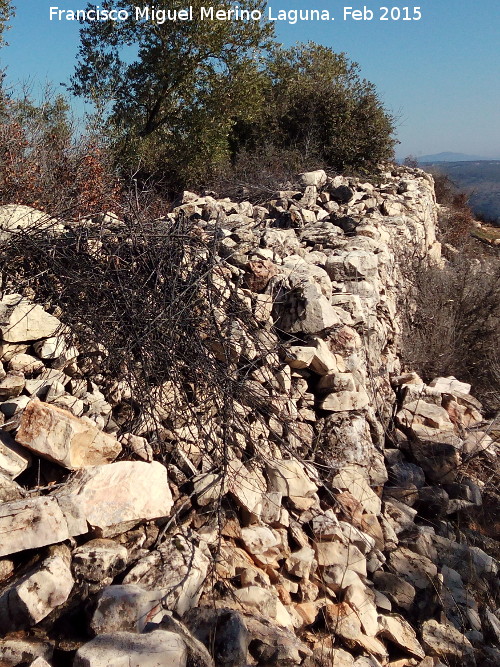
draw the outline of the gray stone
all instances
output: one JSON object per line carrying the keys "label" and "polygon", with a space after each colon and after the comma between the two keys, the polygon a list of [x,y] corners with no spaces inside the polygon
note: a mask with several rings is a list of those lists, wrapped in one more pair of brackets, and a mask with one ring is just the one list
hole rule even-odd
{"label": "gray stone", "polygon": [[6,630],[18,630],[35,625],[68,599],[74,583],[69,566],[70,557],[69,550],[60,548],[54,555],[50,556],[32,569],[19,580],[7,587],[0,596],[0,627]]}
{"label": "gray stone", "polygon": [[414,586],[399,576],[389,572],[378,571],[373,574],[373,581],[377,589],[385,594],[393,603],[406,610],[410,610],[414,601],[416,592]]}
{"label": "gray stone", "polygon": [[250,638],[243,614],[230,609],[207,607],[192,608],[184,617],[183,621],[196,639],[212,652],[216,667],[242,667],[247,664],[248,647]]}
{"label": "gray stone", "polygon": [[140,560],[132,569],[123,580],[123,584],[137,584],[148,590],[158,590],[162,592],[164,604],[167,609],[177,612],[180,616],[197,604],[200,598],[207,574],[210,562],[200,549],[181,535],[175,535],[157,549]]}
{"label": "gray stone", "polygon": [[[0,639],[0,664],[3,667],[13,667],[19,665],[24,665],[28,661],[34,661],[35,667],[50,667],[48,661],[52,659],[54,648],[53,642],[49,641],[42,641],[18,638],[20,639],[12,638],[8,639]],[[36,663],[42,659],[43,663]]]}
{"label": "gray stone", "polygon": [[148,591],[136,585],[130,584],[126,585],[114,585],[106,587],[99,596],[94,614],[91,620],[90,627],[96,635],[113,633],[123,631],[141,633],[145,627],[157,614],[161,613],[162,595],[160,591]]}
{"label": "gray stone", "polygon": [[0,330],[4,341],[14,343],[26,341],[33,341],[52,336],[59,330],[62,325],[58,319],[45,312],[41,306],[31,303],[19,294],[11,294],[5,295],[0,303]]}
{"label": "gray stone", "polygon": [[[165,614],[159,623],[150,623],[145,631],[151,631],[155,629],[159,629],[169,631],[174,633],[181,637],[187,649],[187,667],[218,667],[220,663],[216,666],[209,652],[202,642],[195,638],[184,625],[170,614]],[[211,644],[210,649],[214,648]]]}
{"label": "gray stone", "polygon": [[110,539],[105,539],[101,538],[92,540],[75,549],[73,552],[72,567],[75,578],[80,580],[84,579],[91,582],[103,582],[109,584],[116,575],[124,570],[127,564],[128,558],[128,552],[126,547]]}
{"label": "gray stone", "polygon": [[428,620],[423,623],[422,628],[422,643],[425,648],[427,653],[442,659],[448,664],[459,666],[464,665],[467,667],[475,667],[476,663],[473,647],[467,638],[452,626],[441,624],[434,620]]}
{"label": "gray stone", "polygon": [[77,652],[72,667],[187,667],[187,652],[185,644],[179,635],[163,630],[157,630],[150,633],[141,635],[125,632],[120,632],[100,635],[80,648]]}

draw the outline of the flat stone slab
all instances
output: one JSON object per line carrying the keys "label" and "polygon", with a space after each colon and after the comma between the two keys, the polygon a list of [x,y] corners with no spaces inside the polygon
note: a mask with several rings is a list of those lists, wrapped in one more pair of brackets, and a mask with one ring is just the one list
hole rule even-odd
{"label": "flat stone slab", "polygon": [[43,403],[36,397],[24,409],[16,437],[16,441],[44,458],[59,464],[71,470],[113,462],[121,452],[122,446],[116,439],[97,428],[94,422],[87,418],[78,418],[68,411],[47,403]]}
{"label": "flat stone slab", "polygon": [[127,632],[119,632],[100,635],[80,648],[77,652],[72,667],[186,667],[187,659],[187,652],[185,644],[180,636],[172,632],[161,630],[157,630],[150,633],[140,635]]}
{"label": "flat stone slab", "polygon": [[90,525],[95,528],[105,528],[126,522],[145,521],[169,516],[173,503],[168,483],[167,469],[158,462],[147,463],[143,462],[120,461],[106,465],[89,467],[74,473],[63,487],[52,494],[60,500],[67,498],[76,503]]}
{"label": "flat stone slab", "polygon": [[33,549],[61,542],[72,536],[86,533],[88,529],[84,516],[79,512],[77,507],[70,507],[68,503],[63,503],[62,507],[55,497],[37,497],[0,504],[0,534],[2,538],[0,542],[0,557],[29,549]]}

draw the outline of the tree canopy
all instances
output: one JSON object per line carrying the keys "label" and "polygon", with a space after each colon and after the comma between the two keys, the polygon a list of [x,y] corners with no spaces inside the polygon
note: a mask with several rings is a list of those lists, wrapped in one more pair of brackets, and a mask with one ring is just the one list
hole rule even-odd
{"label": "tree canopy", "polygon": [[336,53],[330,48],[310,42],[286,49],[275,48],[267,60],[264,74],[267,81],[264,95],[265,103],[257,120],[251,123],[240,122],[235,129],[234,145],[236,152],[242,147],[253,150],[270,144],[285,149],[294,149],[310,162],[315,160],[338,170],[369,170],[378,162],[391,158],[395,142],[393,138],[394,119],[385,109],[378,96],[374,85],[361,77],[358,64],[350,61],[345,53]]}
{"label": "tree canopy", "polygon": [[4,37],[4,33],[6,29],[8,20],[13,16],[14,10],[10,0],[0,0],[0,47],[5,45]]}
{"label": "tree canopy", "polygon": [[[234,116],[251,117],[252,75],[261,52],[268,46],[273,27],[263,21],[202,21],[198,11],[204,3],[200,0],[193,0],[193,21],[166,21],[162,24],[141,18],[135,19],[134,6],[145,6],[150,3],[124,0],[108,0],[102,6],[111,9],[125,9],[132,15],[128,21],[89,22],[82,27],[78,62],[71,86],[73,92],[101,104],[108,103],[108,122],[126,154],[139,154],[146,164],[159,159],[159,151],[173,163],[186,162],[196,150],[202,160],[220,161],[226,151],[225,140]],[[263,11],[266,3],[260,0],[245,0],[239,3],[241,9]],[[218,4],[228,9],[233,7],[232,3],[224,1]]]}
{"label": "tree canopy", "polygon": [[[82,27],[78,62],[71,83],[71,91],[96,103],[106,134],[111,138],[120,164],[138,167],[150,173],[160,168],[175,184],[184,185],[205,179],[243,152],[258,153],[270,146],[277,150],[294,151],[309,162],[313,161],[338,169],[368,169],[378,162],[391,157],[394,145],[392,117],[384,108],[373,85],[360,76],[358,65],[329,48],[311,43],[284,49],[275,43],[272,24],[264,20],[201,20],[200,11],[204,0],[192,0],[193,20],[159,22],[136,16],[134,8],[150,6],[145,0],[104,0],[101,6],[106,9],[125,10],[131,15],[127,21],[87,21]],[[240,10],[256,10],[264,14],[266,2],[262,0],[245,0],[239,3]],[[224,0],[217,7],[234,10],[234,4]]]}

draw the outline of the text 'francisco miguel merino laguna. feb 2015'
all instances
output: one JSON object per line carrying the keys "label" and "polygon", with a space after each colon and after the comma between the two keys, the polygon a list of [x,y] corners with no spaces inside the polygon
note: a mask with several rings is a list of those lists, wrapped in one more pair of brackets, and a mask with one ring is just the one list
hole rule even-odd
{"label": "text 'francisco miguel merino laguna. feb 2015'", "polygon": [[[187,7],[180,9],[169,9],[153,5],[137,6],[131,11],[116,8],[108,9],[96,5],[86,9],[62,9],[57,6],[49,6],[49,20],[54,21],[83,21],[87,22],[104,21],[124,22],[129,20],[146,21],[161,25],[167,22],[175,22],[199,20],[206,21],[256,21],[267,20],[273,22],[284,21],[292,25],[304,21],[335,21],[335,16],[332,11],[324,9],[311,9],[275,10],[269,5],[265,13],[259,10],[247,10],[235,5],[230,8],[215,6]],[[357,8],[350,6],[337,7],[339,19],[345,21],[370,21],[375,18],[381,21],[419,21],[422,15],[419,7],[379,7],[378,14],[364,6]]]}
{"label": "text 'francisco miguel merino laguna. feb 2015'", "polygon": [[159,25],[169,22],[191,21],[195,20],[214,21],[260,21],[264,19],[271,21],[286,21],[293,24],[299,21],[329,21],[333,19],[330,11],[310,9],[304,10],[282,10],[274,11],[269,5],[265,14],[259,10],[247,10],[235,5],[230,8],[215,6],[187,7],[180,9],[169,9],[154,5],[142,6],[136,6],[132,12],[125,9],[107,9],[96,5],[91,8],[83,9],[62,9],[57,6],[50,6],[49,11],[49,17],[51,21],[111,21],[124,22],[130,19],[138,21],[150,21]]}

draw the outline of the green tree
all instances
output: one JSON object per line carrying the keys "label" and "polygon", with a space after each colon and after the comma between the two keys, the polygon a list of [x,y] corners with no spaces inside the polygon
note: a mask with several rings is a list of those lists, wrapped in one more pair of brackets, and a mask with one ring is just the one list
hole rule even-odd
{"label": "green tree", "polygon": [[373,84],[361,78],[358,65],[348,59],[345,53],[335,53],[331,48],[308,42],[286,49],[275,48],[267,61],[264,73],[267,83],[264,93],[265,100],[260,117],[250,122],[241,121],[236,126],[233,135],[233,149],[236,155],[242,148],[249,150],[259,150],[268,145],[300,153],[306,162],[314,161],[338,170],[371,170],[378,162],[392,158],[396,142],[393,136],[395,119],[383,106]]}
{"label": "green tree", "polygon": [[[259,59],[272,38],[272,27],[264,21],[217,21],[201,20],[199,9],[206,4],[201,0],[192,0],[194,16],[192,21],[166,21],[162,24],[141,18],[136,20],[135,7],[152,6],[148,1],[108,0],[102,3],[102,8],[127,10],[132,16],[126,21],[87,22],[82,27],[78,64],[71,82],[71,92],[93,101],[113,138],[122,161],[131,163],[139,158],[145,170],[152,170],[159,165],[172,177],[185,181],[188,172],[193,180],[208,172],[228,156],[228,137],[235,119],[240,117],[250,120],[260,105],[256,79]],[[264,10],[264,0],[244,0],[238,4],[241,10]],[[225,0],[217,4],[219,8],[232,9],[234,4]],[[183,2],[168,3],[171,10],[186,7]]]}

